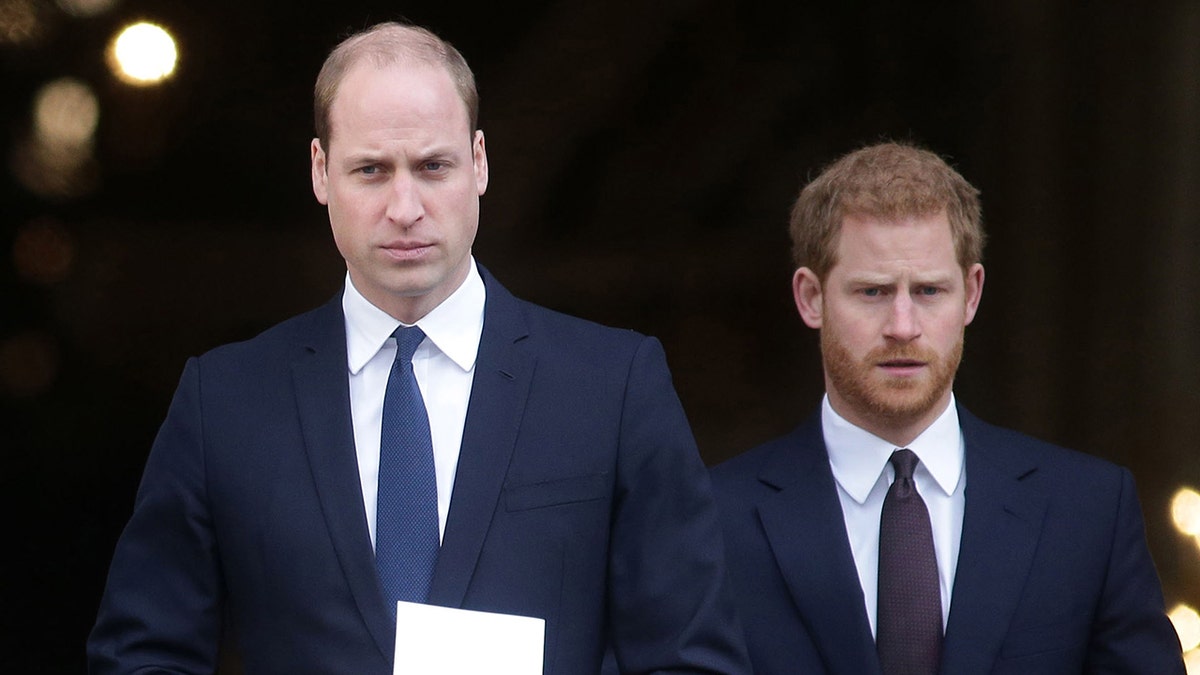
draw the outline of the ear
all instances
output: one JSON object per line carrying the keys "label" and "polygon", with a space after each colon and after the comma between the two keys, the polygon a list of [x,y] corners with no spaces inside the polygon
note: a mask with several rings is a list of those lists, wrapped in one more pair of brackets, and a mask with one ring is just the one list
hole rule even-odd
{"label": "ear", "polygon": [[805,324],[811,328],[818,329],[822,327],[823,317],[822,289],[820,280],[812,270],[806,267],[801,267],[795,271],[792,282],[794,300],[798,311]]}
{"label": "ear", "polygon": [[964,278],[965,284],[965,314],[964,327],[972,322],[981,301],[985,277],[984,269],[981,263],[975,263],[968,270]]}
{"label": "ear", "polygon": [[322,148],[319,139],[314,138],[311,143],[310,154],[313,192],[318,202],[324,205],[328,205],[328,190],[327,183],[328,179],[326,154]]}
{"label": "ear", "polygon": [[488,183],[488,165],[484,135],[482,130],[476,130],[474,136],[472,146],[473,164],[478,195],[482,196],[486,191]]}

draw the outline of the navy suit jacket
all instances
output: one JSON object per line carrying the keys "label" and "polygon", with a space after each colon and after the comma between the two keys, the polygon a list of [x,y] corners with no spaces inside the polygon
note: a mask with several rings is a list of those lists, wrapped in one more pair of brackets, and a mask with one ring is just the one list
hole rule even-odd
{"label": "navy suit jacket", "polygon": [[[1081,673],[1184,674],[1179,641],[1165,613],[1159,580],[1147,548],[1141,512],[1130,473],[1118,466],[984,423],[960,407],[959,418],[965,441],[966,485],[962,534],[940,672],[946,675],[1069,675]],[[712,473],[726,538],[731,577],[755,672],[759,675],[877,675],[880,667],[817,413],[791,433],[715,466]]]}
{"label": "navy suit jacket", "polygon": [[[732,614],[718,520],[707,477],[657,340],[564,316],[517,300],[481,268],[487,291],[484,324],[448,520],[432,583],[430,604],[545,618],[545,674],[578,675],[597,672],[609,644],[623,672],[748,673],[741,632]],[[391,674],[395,625],[381,594],[365,515],[351,424],[344,320],[339,296],[323,307],[280,324],[247,342],[224,346],[189,361],[148,460],[130,521],[118,542],[88,652],[91,673],[212,672],[223,635],[233,639],[247,673]]]}

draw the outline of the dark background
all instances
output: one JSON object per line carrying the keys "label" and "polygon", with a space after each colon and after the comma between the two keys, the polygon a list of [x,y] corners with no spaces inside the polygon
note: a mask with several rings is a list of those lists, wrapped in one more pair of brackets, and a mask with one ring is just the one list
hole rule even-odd
{"label": "dark background", "polygon": [[[712,0],[649,2],[408,2],[269,3],[252,0],[129,0],[96,17],[69,17],[47,0],[0,0],[0,30],[18,5],[33,6],[40,22],[30,42],[0,42],[0,251],[0,422],[4,539],[0,671],[82,673],[82,653],[115,539],[129,513],[140,470],[186,358],[326,301],[340,286],[344,269],[310,189],[311,84],[327,51],[349,30],[404,16],[433,28],[459,47],[477,71],[491,167],[476,254],[513,292],[544,305],[660,337],[706,462],[716,462],[791,428],[818,403],[822,388],[816,340],[796,317],[791,299],[786,214],[801,183],[828,161],[861,144],[886,138],[917,141],[944,155],[981,190],[989,236],[986,291],[956,387],[959,400],[984,418],[1125,464],[1135,473],[1168,603],[1200,603],[1200,549],[1170,524],[1170,498],[1177,488],[1200,484],[1200,278],[1200,4],[1193,0],[1077,3],[1000,0],[931,4],[864,1],[771,3]],[[41,84],[66,75],[89,83],[102,105],[93,162],[72,196],[38,194],[16,179],[32,98]],[[116,82],[102,61],[105,44],[125,21],[154,19],[174,32],[182,52],[176,77],[161,87],[139,90]]]}

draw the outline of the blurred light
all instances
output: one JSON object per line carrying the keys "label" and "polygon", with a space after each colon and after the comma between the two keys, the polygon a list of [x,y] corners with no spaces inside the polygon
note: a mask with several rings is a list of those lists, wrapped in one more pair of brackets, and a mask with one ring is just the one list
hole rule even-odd
{"label": "blurred light", "polygon": [[159,83],[171,75],[175,69],[177,57],[176,45],[173,37],[163,28],[154,24],[143,22],[128,26],[118,34],[111,44],[109,51],[110,66],[117,77],[130,84],[147,86]]}
{"label": "blurred light", "polygon": [[1194,650],[1200,643],[1200,617],[1195,610],[1186,605],[1179,604],[1169,612],[1169,617],[1175,628],[1184,651]]}
{"label": "blurred light", "polygon": [[118,0],[57,0],[57,4],[64,12],[77,17],[88,17],[97,15],[115,6]]}
{"label": "blurred light", "polygon": [[18,230],[13,247],[13,263],[19,275],[29,281],[42,284],[53,284],[66,278],[74,261],[75,251],[73,239],[67,230],[54,220],[47,218],[43,218],[29,223]]}
{"label": "blurred light", "polygon": [[14,175],[28,190],[44,197],[79,197],[96,188],[98,173],[92,154],[94,138],[100,114],[99,103],[93,92],[85,83],[69,78],[63,78],[44,85],[35,96],[32,112],[33,136],[19,140],[14,148],[10,163]]}
{"label": "blurred light", "polygon": [[40,35],[43,27],[39,19],[36,5],[30,0],[0,0],[0,43],[19,44],[30,42]]}
{"label": "blurred light", "polygon": [[36,97],[34,105],[34,124],[39,140],[47,145],[66,146],[90,146],[95,132],[99,116],[99,104],[91,89],[84,83],[71,78],[61,78],[43,86]]}
{"label": "blurred light", "polygon": [[1200,494],[1189,488],[1181,488],[1172,499],[1171,510],[1172,518],[1177,529],[1182,533],[1194,536],[1200,534]]}
{"label": "blurred light", "polygon": [[1185,653],[1184,658],[1187,675],[1200,675],[1200,650],[1192,650]]}
{"label": "blurred light", "polygon": [[19,182],[28,190],[43,197],[52,198],[70,198],[83,196],[92,192],[98,185],[99,172],[89,148],[80,149],[67,146],[47,145],[36,140],[26,138],[17,143],[10,158],[10,169]]}
{"label": "blurred light", "polygon": [[16,397],[25,397],[37,395],[48,390],[57,376],[59,367],[58,351],[53,341],[48,335],[31,332],[12,337],[0,343],[0,385],[7,394]]}

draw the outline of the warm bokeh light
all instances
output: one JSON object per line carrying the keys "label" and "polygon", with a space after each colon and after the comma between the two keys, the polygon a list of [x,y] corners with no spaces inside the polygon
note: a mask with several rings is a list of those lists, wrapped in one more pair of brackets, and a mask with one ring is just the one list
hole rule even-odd
{"label": "warm bokeh light", "polygon": [[35,131],[40,141],[49,145],[90,146],[99,118],[99,104],[90,87],[80,81],[70,78],[62,78],[43,86],[36,96],[33,113]]}
{"label": "warm bokeh light", "polygon": [[162,27],[152,23],[140,22],[129,26],[122,30],[113,41],[109,50],[110,65],[115,75],[127,83],[138,85],[151,85],[160,83],[171,75],[175,70],[177,58],[177,51],[174,38]]}
{"label": "warm bokeh light", "polygon": [[13,263],[20,277],[30,282],[49,285],[64,280],[69,273],[75,258],[75,247],[73,239],[69,232],[55,220],[48,218],[42,218],[27,224],[18,230],[13,246]]}
{"label": "warm bokeh light", "polygon": [[1200,643],[1200,617],[1195,610],[1185,604],[1179,604],[1169,612],[1169,617],[1178,635],[1184,651],[1194,650]]}
{"label": "warm bokeh light", "polygon": [[[1178,604],[1169,613],[1170,619],[1175,628],[1184,652],[1186,671],[1190,675],[1200,675],[1200,615],[1192,608],[1184,604]],[[1172,499],[1170,509],[1173,522],[1178,531],[1191,537],[1200,547],[1200,495],[1195,490],[1186,487],[1178,490]]]}
{"label": "warm bokeh light", "polygon": [[112,8],[117,4],[117,0],[57,0],[57,5],[65,12],[71,15],[79,17],[88,17],[97,15]]}
{"label": "warm bokeh light", "polygon": [[39,332],[30,332],[8,338],[0,343],[0,388],[5,394],[15,397],[26,397],[41,394],[48,390],[58,375],[60,361],[56,344],[51,337]]}
{"label": "warm bokeh light", "polygon": [[1174,496],[1171,503],[1171,515],[1177,529],[1181,532],[1188,535],[1200,535],[1200,494],[1189,488],[1181,488]]}
{"label": "warm bokeh light", "polygon": [[32,136],[20,140],[14,147],[10,165],[15,176],[28,190],[41,196],[54,198],[82,196],[94,189],[97,183],[97,169],[93,155],[94,138],[100,114],[99,102],[89,86],[73,78],[63,78],[44,85],[36,94],[32,107]]}
{"label": "warm bokeh light", "polygon": [[37,7],[32,0],[0,0],[0,44],[24,44],[30,42],[40,35],[43,27],[38,15]]}
{"label": "warm bokeh light", "polygon": [[89,148],[45,144],[36,139],[22,139],[14,146],[10,160],[10,169],[19,182],[29,191],[40,196],[55,199],[81,197],[94,191],[99,183],[99,170]]}
{"label": "warm bokeh light", "polygon": [[1193,651],[1186,652],[1184,656],[1187,675],[1200,675],[1200,650],[1191,650]]}

